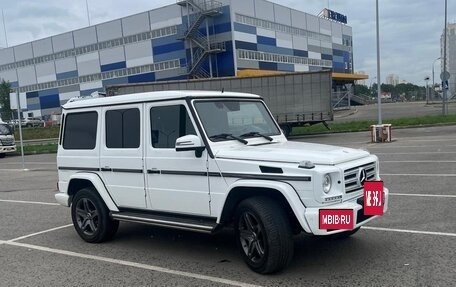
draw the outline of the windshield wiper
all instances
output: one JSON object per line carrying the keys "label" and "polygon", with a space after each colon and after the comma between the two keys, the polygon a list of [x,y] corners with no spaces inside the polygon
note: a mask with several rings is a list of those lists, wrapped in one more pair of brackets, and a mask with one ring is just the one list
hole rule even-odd
{"label": "windshield wiper", "polygon": [[274,140],[273,139],[272,137],[265,135],[259,132],[248,132],[250,133],[246,133],[239,136],[242,138],[247,137],[251,137],[258,136],[262,137],[270,141]]}
{"label": "windshield wiper", "polygon": [[209,139],[231,139],[238,140],[240,142],[244,144],[248,144],[248,141],[239,137],[235,136],[231,134],[225,133],[220,133],[222,134],[218,134],[210,136]]}

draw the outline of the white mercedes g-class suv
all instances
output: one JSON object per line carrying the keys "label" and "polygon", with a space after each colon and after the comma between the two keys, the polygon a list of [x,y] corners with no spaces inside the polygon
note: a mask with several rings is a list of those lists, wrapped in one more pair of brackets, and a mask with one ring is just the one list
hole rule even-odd
{"label": "white mercedes g-class suv", "polygon": [[[293,255],[293,235],[303,232],[309,234],[345,237],[354,233],[363,225],[374,218],[363,213],[363,185],[365,181],[380,180],[378,158],[365,151],[333,146],[287,141],[261,97],[252,94],[202,91],[164,91],[109,97],[71,100],[63,106],[63,111],[57,159],[59,180],[56,201],[71,208],[71,214],[75,229],[82,239],[92,243],[105,241],[115,236],[120,220],[201,232],[212,233],[223,227],[233,227],[241,255],[251,269],[262,274],[279,271],[289,263]],[[321,229],[320,210],[351,210],[344,220],[353,223],[349,229]],[[387,210],[388,190],[383,188],[383,211]]]}

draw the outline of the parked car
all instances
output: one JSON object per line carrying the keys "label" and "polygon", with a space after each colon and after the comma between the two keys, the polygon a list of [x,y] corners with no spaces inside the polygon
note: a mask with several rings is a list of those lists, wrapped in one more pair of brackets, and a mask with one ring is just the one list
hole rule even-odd
{"label": "parked car", "polygon": [[[236,241],[243,259],[252,270],[262,274],[276,272],[287,266],[293,255],[293,235],[301,233],[324,236],[347,237],[355,233],[365,224],[379,216],[365,213],[363,187],[366,182],[380,180],[378,158],[366,151],[333,146],[288,141],[263,100],[257,95],[243,93],[198,91],[163,91],[90,99],[72,99],[63,106],[62,123],[57,158],[59,191],[55,196],[58,203],[71,208],[71,216],[76,231],[83,240],[93,243],[109,240],[116,234],[120,220],[207,233],[214,233],[225,227],[234,227]],[[388,206],[388,190],[382,186],[373,204],[385,213]]]}
{"label": "parked car", "polygon": [[44,126],[44,122],[41,118],[35,117],[30,117],[21,120],[21,125],[24,127],[33,127],[37,126],[41,127]]}
{"label": "parked car", "polygon": [[0,158],[4,158],[6,153],[11,153],[16,151],[16,147],[14,138],[13,129],[7,124],[3,122],[0,122]]}

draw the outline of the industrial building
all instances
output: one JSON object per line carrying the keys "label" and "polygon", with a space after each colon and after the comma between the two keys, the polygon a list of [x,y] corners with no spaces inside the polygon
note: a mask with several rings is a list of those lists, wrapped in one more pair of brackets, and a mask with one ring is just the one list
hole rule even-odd
{"label": "industrial building", "polygon": [[95,91],[102,91],[106,85],[207,77],[239,76],[268,70],[290,72],[332,69],[335,86],[344,87],[344,83],[363,78],[353,74],[353,47],[352,28],[346,24],[346,17],[338,13],[325,9],[321,15],[313,15],[264,0],[183,0],[167,6],[92,26],[0,50],[0,78],[10,82],[13,89],[18,89],[27,99],[27,112],[29,116],[41,116],[45,118],[52,114],[60,114],[60,106],[72,97],[88,95]]}

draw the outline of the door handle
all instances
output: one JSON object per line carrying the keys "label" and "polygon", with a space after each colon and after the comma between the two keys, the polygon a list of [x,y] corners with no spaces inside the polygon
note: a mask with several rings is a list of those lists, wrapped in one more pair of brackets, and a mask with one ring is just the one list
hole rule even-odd
{"label": "door handle", "polygon": [[159,174],[161,173],[160,170],[159,170],[155,168],[151,168],[153,169],[148,169],[147,172],[149,174]]}
{"label": "door handle", "polygon": [[111,168],[107,166],[103,167],[99,170],[102,171],[112,171],[112,168]]}

